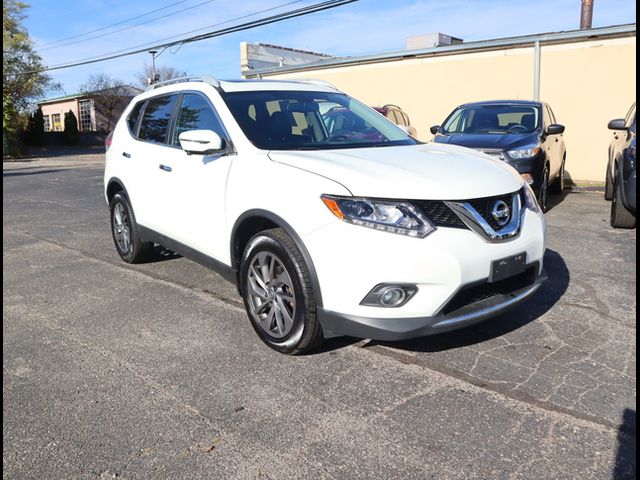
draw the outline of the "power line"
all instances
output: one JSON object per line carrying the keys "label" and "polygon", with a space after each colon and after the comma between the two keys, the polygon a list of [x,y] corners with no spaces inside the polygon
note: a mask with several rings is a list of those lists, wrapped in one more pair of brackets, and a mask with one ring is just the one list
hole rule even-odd
{"label": "power line", "polygon": [[126,23],[130,21],[138,19],[149,15],[166,9],[179,4],[184,3],[189,0],[180,0],[180,1],[172,3],[163,7],[145,13],[134,17],[128,18],[124,20],[89,31],[69,37],[43,43],[38,46],[36,45],[37,50],[40,47],[54,44],[81,37],[107,29],[116,26]]}
{"label": "power line", "polygon": [[16,73],[15,75],[22,75],[40,73],[96,63],[115,59],[140,53],[146,53],[150,48],[157,49],[169,47],[180,44],[192,43],[224,35],[254,28],[326,10],[356,2],[357,0],[330,0],[304,7],[257,20],[219,30],[208,32],[203,34],[185,38],[171,42],[154,45],[150,47],[135,50],[115,55],[109,55],[93,59],[71,63],[59,65],[38,70],[34,70]]}
{"label": "power line", "polygon": [[62,47],[88,41],[107,36],[134,28],[140,26],[155,22],[155,21],[159,20],[190,10],[212,2],[217,0],[205,0],[205,1],[189,7],[158,17],[142,22],[132,25],[116,30],[97,35],[84,39],[78,41],[74,41],[41,49],[38,51],[43,51]]}
{"label": "power line", "polygon": [[[159,42],[165,41],[193,33],[205,30],[234,22],[240,20],[272,11],[305,1],[303,0],[294,0],[265,9],[231,19],[220,22],[196,29],[184,32],[174,35],[158,39],[154,41],[141,44],[135,46],[109,52],[99,55],[79,59],[73,62],[81,62],[103,58],[104,56],[117,54],[123,52],[127,52],[132,48],[156,49]],[[183,46],[182,45],[181,41],[175,43],[163,44],[166,45],[163,49],[177,45]]]}

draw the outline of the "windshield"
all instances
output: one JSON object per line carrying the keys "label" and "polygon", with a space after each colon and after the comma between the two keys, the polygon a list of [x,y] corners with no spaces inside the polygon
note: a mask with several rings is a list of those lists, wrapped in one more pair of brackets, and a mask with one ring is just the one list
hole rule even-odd
{"label": "windshield", "polygon": [[532,133],[539,127],[540,121],[539,108],[535,106],[519,105],[486,105],[484,106],[476,106],[462,107],[455,111],[446,121],[442,129],[443,133],[489,134],[520,133]]}
{"label": "windshield", "polygon": [[250,91],[225,93],[224,100],[248,139],[258,148],[268,150],[301,150],[356,148],[404,145],[413,145],[418,143],[398,127],[370,108],[344,94],[306,91]]}

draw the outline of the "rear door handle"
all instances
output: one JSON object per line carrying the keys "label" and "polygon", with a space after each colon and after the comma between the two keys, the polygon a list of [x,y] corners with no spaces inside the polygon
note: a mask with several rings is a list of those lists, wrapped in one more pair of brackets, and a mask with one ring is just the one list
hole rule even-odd
{"label": "rear door handle", "polygon": [[131,158],[131,154],[130,154],[126,152],[122,152],[122,155],[127,158]]}
{"label": "rear door handle", "polygon": [[162,170],[166,172],[171,172],[172,170],[172,168],[168,166],[161,164],[160,163],[159,168]]}

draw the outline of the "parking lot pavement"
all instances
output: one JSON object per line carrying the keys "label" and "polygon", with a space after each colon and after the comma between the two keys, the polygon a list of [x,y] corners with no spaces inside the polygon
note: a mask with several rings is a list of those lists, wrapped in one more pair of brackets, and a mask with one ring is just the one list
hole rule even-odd
{"label": "parking lot pavement", "polygon": [[248,322],[234,287],[203,267],[157,247],[153,263],[131,266],[120,263],[110,237],[108,214],[103,198],[100,160],[74,161],[60,157],[57,161],[4,164],[3,179],[3,478],[275,478],[598,479],[635,479],[635,321],[636,231],[612,230],[608,225],[608,204],[596,193],[569,193],[547,214],[549,250],[544,262],[551,278],[530,302],[504,316],[462,331],[392,345],[344,338],[332,341],[321,351],[304,357],[287,357],[262,345]]}

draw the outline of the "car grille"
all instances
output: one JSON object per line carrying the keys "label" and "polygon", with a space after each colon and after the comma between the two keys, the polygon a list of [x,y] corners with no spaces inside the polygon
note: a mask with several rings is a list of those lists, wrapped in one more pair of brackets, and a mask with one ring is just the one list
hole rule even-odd
{"label": "car grille", "polygon": [[491,299],[502,299],[518,292],[534,284],[538,274],[539,264],[536,262],[524,272],[519,274],[494,283],[485,282],[480,284],[463,287],[449,302],[445,307],[442,312],[445,316],[453,314],[461,314],[465,308]]}
{"label": "car grille", "polygon": [[[502,228],[495,220],[491,212],[496,202],[502,200],[509,206],[511,212],[513,212],[513,194],[506,194],[506,195],[470,200],[468,201],[491,227],[496,231]],[[511,221],[511,215],[508,220]]]}
{"label": "car grille", "polygon": [[445,227],[466,229],[468,228],[462,221],[443,201],[423,200],[415,200],[410,202],[416,207],[436,226]]}
{"label": "car grille", "polygon": [[[441,227],[468,229],[467,225],[446,205],[444,201],[428,200],[411,200],[410,202],[422,213],[431,220],[434,225]],[[514,193],[502,195],[468,200],[462,200],[458,201],[471,204],[487,223],[496,231],[502,228],[495,220],[491,214],[491,212],[496,201],[501,200],[505,202],[513,212],[512,198]]]}

